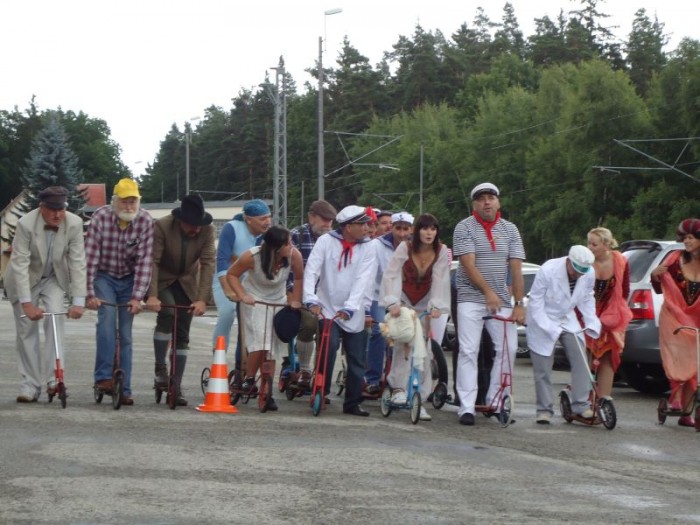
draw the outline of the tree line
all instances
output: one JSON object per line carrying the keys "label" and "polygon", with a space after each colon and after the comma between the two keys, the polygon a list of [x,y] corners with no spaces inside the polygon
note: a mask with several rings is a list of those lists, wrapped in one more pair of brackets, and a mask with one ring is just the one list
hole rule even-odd
{"label": "tree line", "polygon": [[[413,35],[401,37],[375,66],[346,37],[333,67],[324,68],[326,198],[338,207],[353,203],[394,210],[429,211],[440,219],[443,240],[450,245],[453,226],[470,212],[469,190],[486,179],[501,187],[503,214],[520,226],[530,260],[537,262],[564,252],[571,243],[582,243],[589,228],[607,225],[619,240],[638,238],[669,238],[682,218],[698,215],[699,162],[700,42],[686,38],[673,50],[668,52],[664,25],[641,8],[635,13],[631,33],[621,42],[610,32],[598,0],[579,0],[571,11],[536,19],[534,35],[524,36],[510,3],[505,4],[500,22],[491,21],[479,7],[471,23],[462,23],[449,37],[416,25]],[[194,130],[171,126],[141,181],[144,200],[172,202],[183,196],[185,183],[185,133],[191,132],[190,187],[208,199],[272,197],[274,106],[264,89],[241,89],[228,108],[210,106]],[[317,89],[308,83],[300,91],[289,74],[286,79],[289,227],[303,222],[307,206],[317,196]],[[129,170],[119,160],[119,147],[111,141],[106,123],[79,113],[61,112],[59,121],[65,125],[86,182],[107,182],[108,189]],[[12,183],[29,152],[11,141],[27,145],[42,120],[33,104],[27,112],[0,112],[0,182]],[[307,70],[317,78],[317,67]]]}

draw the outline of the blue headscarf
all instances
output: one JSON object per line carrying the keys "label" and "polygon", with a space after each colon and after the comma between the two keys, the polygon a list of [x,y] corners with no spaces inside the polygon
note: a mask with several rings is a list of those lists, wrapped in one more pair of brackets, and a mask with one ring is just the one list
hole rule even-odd
{"label": "blue headscarf", "polygon": [[232,219],[237,220],[243,220],[243,215],[250,217],[257,217],[262,216],[271,215],[270,209],[264,201],[260,199],[254,199],[249,201],[244,205],[242,214],[238,214]]}

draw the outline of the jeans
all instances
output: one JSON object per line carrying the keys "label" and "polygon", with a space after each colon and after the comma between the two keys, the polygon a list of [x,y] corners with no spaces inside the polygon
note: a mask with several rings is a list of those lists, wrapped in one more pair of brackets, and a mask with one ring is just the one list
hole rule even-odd
{"label": "jeans", "polygon": [[379,324],[384,318],[384,309],[380,307],[377,301],[372,301],[371,310],[370,310],[373,321],[369,343],[369,348],[367,358],[367,369],[365,375],[367,385],[378,385],[380,380],[384,364],[386,348],[387,348],[386,342],[380,331]]}
{"label": "jeans", "polygon": [[[365,370],[365,352],[367,340],[367,334],[365,330],[355,333],[348,332],[340,328],[338,324],[333,322],[328,349],[329,352],[325,382],[325,390],[326,394],[330,393],[331,384],[336,355],[341,339],[345,351],[347,366],[347,370],[343,410],[349,410],[360,404],[363,399],[362,392],[362,380]],[[332,322],[328,320],[321,320],[319,330],[322,330],[324,322]]]}
{"label": "jeans", "polygon": [[[99,308],[96,329],[97,348],[94,375],[95,382],[112,378],[113,374],[116,344],[117,316],[116,307],[103,305]],[[94,282],[94,289],[96,297],[106,302],[119,305],[126,304],[131,299],[134,281],[134,274],[119,279],[103,272],[97,272]],[[125,308],[119,308],[120,361],[120,368],[124,371],[125,379],[123,394],[131,396],[132,346],[132,328],[133,316],[127,312]]]}

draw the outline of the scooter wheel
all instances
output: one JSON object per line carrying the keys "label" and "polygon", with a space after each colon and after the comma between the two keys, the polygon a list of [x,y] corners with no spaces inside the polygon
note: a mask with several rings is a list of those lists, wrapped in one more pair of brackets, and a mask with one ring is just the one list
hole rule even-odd
{"label": "scooter wheel", "polygon": [[345,388],[345,383],[346,379],[345,372],[344,368],[338,372],[336,379],[336,386],[338,387],[337,396],[341,396]]}
{"label": "scooter wheel", "polygon": [[319,416],[323,403],[323,397],[320,390],[316,392],[313,398],[312,405],[312,412],[313,416]]}
{"label": "scooter wheel", "polygon": [[205,367],[202,371],[200,379],[200,383],[203,395],[206,395],[208,387],[211,372],[209,367]]}
{"label": "scooter wheel", "polygon": [[287,400],[292,401],[296,396],[297,395],[297,391],[293,388],[291,382],[287,382],[284,392]]}
{"label": "scooter wheel", "polygon": [[697,432],[700,432],[700,405],[697,405],[695,411],[695,428]]}
{"label": "scooter wheel", "polygon": [[667,418],[668,406],[668,402],[666,398],[662,398],[659,402],[657,409],[657,416],[659,425],[663,425]]}
{"label": "scooter wheel", "polygon": [[65,384],[61,382],[59,382],[56,387],[57,389],[57,395],[61,403],[61,408],[65,409],[67,405],[67,394]]}
{"label": "scooter wheel", "polygon": [[447,386],[444,382],[439,382],[436,386],[432,394],[432,404],[435,409],[441,409],[444,405],[447,399],[448,394],[447,390]]}
{"label": "scooter wheel", "polygon": [[271,377],[267,374],[263,374],[261,377],[261,381],[260,390],[258,394],[258,407],[260,412],[263,413],[267,412],[269,400],[272,398],[272,382]]}
{"label": "scooter wheel", "polygon": [[168,387],[167,397],[166,398],[168,406],[171,410],[175,409],[177,405],[177,387],[174,380],[170,379]]}
{"label": "scooter wheel", "polygon": [[103,393],[99,391],[97,387],[93,387],[94,398],[96,403],[101,403],[103,399]]}
{"label": "scooter wheel", "polygon": [[155,387],[155,402],[158,404],[160,404],[162,398],[162,394],[163,392],[161,388]]}
{"label": "scooter wheel", "polygon": [[506,428],[511,424],[512,420],[512,416],[514,403],[512,395],[507,394],[502,397],[500,405],[500,410],[498,416],[498,420],[502,428]]}
{"label": "scooter wheel", "polygon": [[415,391],[412,396],[411,402],[411,406],[410,415],[411,421],[414,425],[417,424],[420,419],[421,405],[422,407],[421,397],[419,392]]}
{"label": "scooter wheel", "polygon": [[387,386],[383,391],[380,400],[380,409],[382,416],[387,417],[391,414],[392,410],[391,401],[391,389]]}
{"label": "scooter wheel", "polygon": [[560,392],[559,396],[560,406],[560,410],[563,417],[567,423],[571,423],[573,420],[573,415],[571,406],[571,402],[568,389],[565,389]]}
{"label": "scooter wheel", "polygon": [[124,377],[124,373],[121,371],[116,371],[113,382],[112,401],[113,409],[116,410],[120,409],[123,399]]}
{"label": "scooter wheel", "polygon": [[616,410],[614,404],[612,400],[607,398],[601,398],[597,407],[598,415],[606,429],[611,430],[615,428],[617,420],[616,414]]}
{"label": "scooter wheel", "polygon": [[231,405],[236,405],[241,397],[242,380],[240,371],[236,370],[232,370],[228,375],[229,391],[230,401]]}

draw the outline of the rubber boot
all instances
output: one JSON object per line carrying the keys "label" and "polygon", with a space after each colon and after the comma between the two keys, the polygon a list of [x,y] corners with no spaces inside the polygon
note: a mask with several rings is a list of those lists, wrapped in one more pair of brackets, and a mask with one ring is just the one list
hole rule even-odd
{"label": "rubber boot", "polygon": [[176,364],[175,377],[174,379],[177,386],[177,406],[187,406],[188,404],[187,400],[183,397],[181,389],[181,384],[187,360],[187,354],[182,354],[183,350],[178,350],[178,352],[176,355]]}
{"label": "rubber boot", "polygon": [[154,388],[168,389],[168,377],[167,368],[165,361],[170,341],[170,335],[156,331],[154,333],[154,337],[155,371]]}

